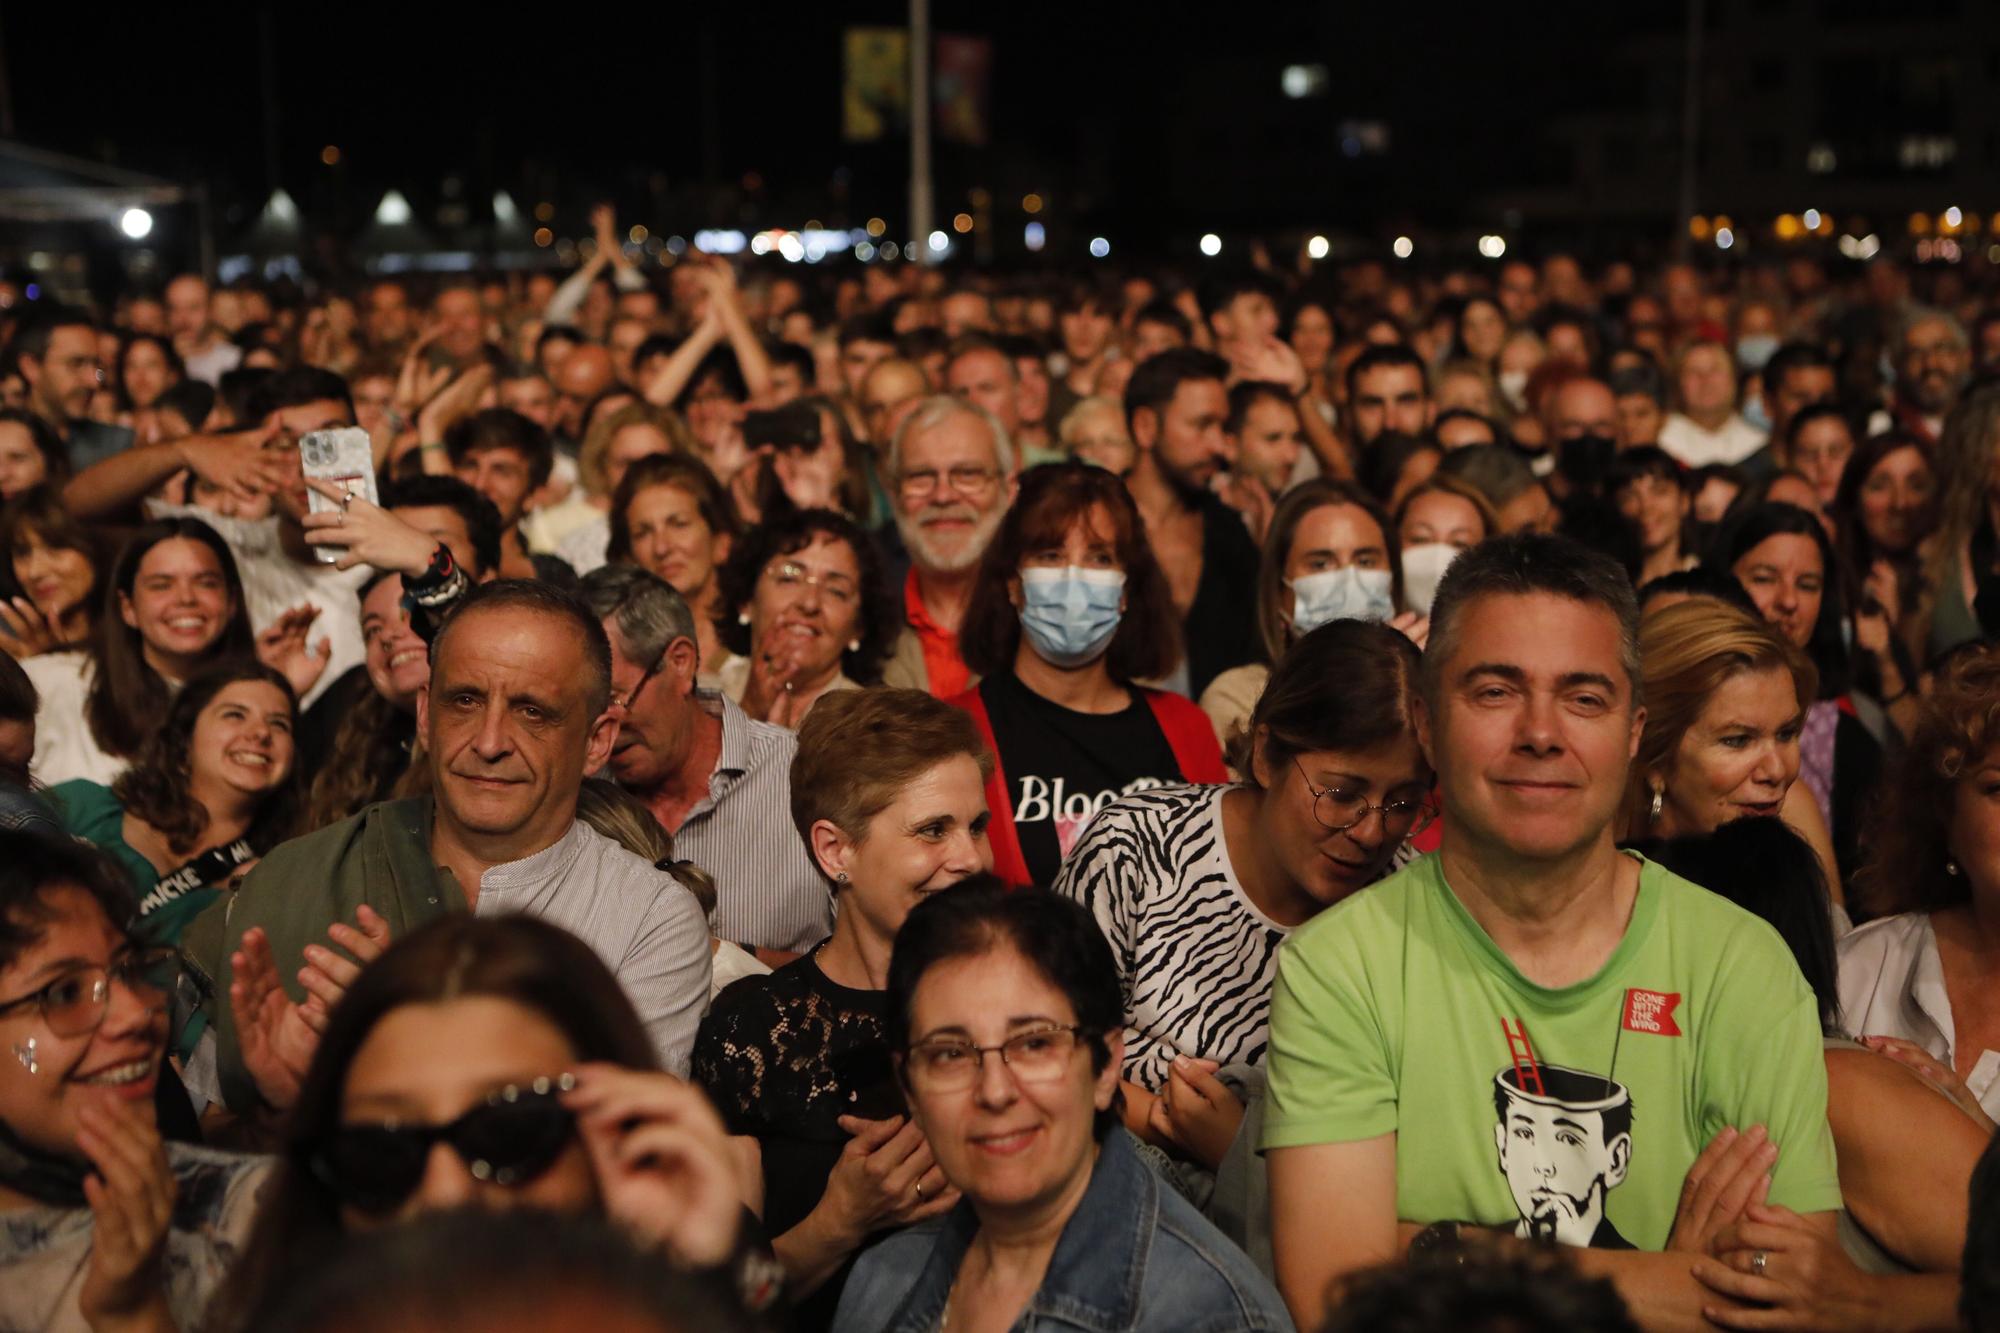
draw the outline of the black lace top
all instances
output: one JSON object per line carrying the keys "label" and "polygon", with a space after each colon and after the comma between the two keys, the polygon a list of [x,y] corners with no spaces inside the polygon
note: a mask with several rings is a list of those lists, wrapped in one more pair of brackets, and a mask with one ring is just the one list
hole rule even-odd
{"label": "black lace top", "polygon": [[[849,1136],[837,1123],[842,1115],[882,1119],[905,1111],[883,1036],[885,992],[850,989],[828,979],[810,954],[769,974],[744,978],[722,991],[697,1033],[691,1075],[714,1099],[731,1133],[755,1137],[760,1144],[765,1190],[764,1229],[774,1238],[791,1229],[814,1208]],[[845,1268],[800,1306],[800,1327],[822,1327],[829,1321],[846,1274]]]}

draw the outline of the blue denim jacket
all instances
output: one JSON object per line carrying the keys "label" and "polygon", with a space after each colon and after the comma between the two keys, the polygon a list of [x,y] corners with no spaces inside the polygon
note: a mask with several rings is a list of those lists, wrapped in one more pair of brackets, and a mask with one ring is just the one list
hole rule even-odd
{"label": "blue denim jacket", "polygon": [[[1276,1290],[1235,1247],[1143,1163],[1126,1131],[1115,1127],[1104,1142],[1084,1197],[1062,1232],[1040,1289],[1014,1327],[1018,1333],[1060,1333],[1290,1333],[1295,1328]],[[895,1234],[862,1255],[844,1289],[832,1333],[935,1333],[962,1259],[979,1226],[969,1202],[947,1213]]]}

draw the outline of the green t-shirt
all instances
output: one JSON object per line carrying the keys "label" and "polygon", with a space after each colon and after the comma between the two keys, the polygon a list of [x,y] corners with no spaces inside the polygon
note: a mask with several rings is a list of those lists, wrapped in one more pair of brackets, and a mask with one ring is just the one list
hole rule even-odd
{"label": "green t-shirt", "polygon": [[1525,979],[1447,887],[1435,854],[1325,912],[1292,935],[1280,953],[1272,1010],[1264,1149],[1361,1140],[1396,1132],[1399,1220],[1419,1223],[1455,1219],[1577,1245],[1658,1250],[1666,1243],[1686,1172],[1701,1149],[1722,1128],[1764,1124],[1779,1147],[1770,1199],[1803,1214],[1841,1207],[1816,1003],[1786,945],[1765,922],[1652,863],[1643,862],[1633,915],[1622,942],[1597,976],[1566,989],[1546,989]]}

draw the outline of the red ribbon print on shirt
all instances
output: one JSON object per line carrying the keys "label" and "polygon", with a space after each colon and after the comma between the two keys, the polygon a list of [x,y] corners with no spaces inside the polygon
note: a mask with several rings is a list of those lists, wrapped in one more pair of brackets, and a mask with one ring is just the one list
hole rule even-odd
{"label": "red ribbon print on shirt", "polygon": [[1680,993],[1666,993],[1634,988],[1627,990],[1622,1027],[1626,1030],[1665,1036],[1681,1036],[1682,1032],[1673,1019],[1673,1013],[1682,1000]]}

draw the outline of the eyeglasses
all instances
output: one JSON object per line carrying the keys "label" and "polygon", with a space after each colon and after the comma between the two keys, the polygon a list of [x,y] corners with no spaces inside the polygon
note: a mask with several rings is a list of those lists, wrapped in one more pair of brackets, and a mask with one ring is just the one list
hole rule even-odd
{"label": "eyeglasses", "polygon": [[961,495],[982,495],[991,486],[998,474],[991,469],[965,466],[952,468],[943,473],[933,469],[924,469],[903,473],[899,480],[900,493],[906,498],[913,499],[925,498],[935,493],[941,481]]}
{"label": "eyeglasses", "polygon": [[621,698],[614,693],[611,701],[624,711],[629,712],[645,687],[661,668],[668,651],[672,645],[671,639],[659,652],[634,686]]}
{"label": "eyeglasses", "polygon": [[1318,822],[1330,832],[1343,832],[1363,822],[1371,811],[1380,813],[1386,829],[1400,830],[1400,836],[1406,837],[1428,826],[1436,812],[1426,798],[1405,798],[1372,805],[1362,797],[1332,785],[1324,790],[1315,789],[1295,755],[1294,764],[1314,798],[1313,813]]}
{"label": "eyeglasses", "polygon": [[1078,1039],[1088,1034],[1082,1027],[1073,1025],[1042,1028],[1017,1034],[996,1045],[984,1046],[952,1039],[935,1039],[911,1046],[906,1054],[906,1073],[914,1090],[946,1094],[970,1089],[978,1080],[987,1054],[995,1052],[1017,1080],[1023,1083],[1046,1083],[1061,1078],[1067,1069]]}
{"label": "eyeglasses", "polygon": [[843,575],[815,575],[796,562],[785,561],[769,568],[766,572],[769,579],[780,588],[794,593],[807,587],[815,588],[831,599],[844,605],[852,603],[858,597],[855,588]]}
{"label": "eyeglasses", "polygon": [[90,966],[71,971],[33,992],[0,1005],[0,1018],[30,1007],[38,1007],[42,1020],[53,1034],[60,1037],[78,1037],[94,1032],[101,1024],[108,1009],[112,982],[120,983],[151,1007],[164,1007],[166,998],[176,987],[183,971],[180,953],[166,946],[135,950],[105,966]]}
{"label": "eyeglasses", "polygon": [[340,1126],[306,1151],[304,1164],[309,1172],[344,1203],[366,1213],[383,1214],[398,1208],[421,1183],[432,1148],[438,1142],[449,1143],[475,1179],[509,1187],[525,1186],[548,1170],[572,1140],[575,1116],[560,1102],[560,1094],[576,1087],[574,1074],[538,1078],[528,1085],[506,1085],[446,1125],[422,1125],[396,1121]]}

